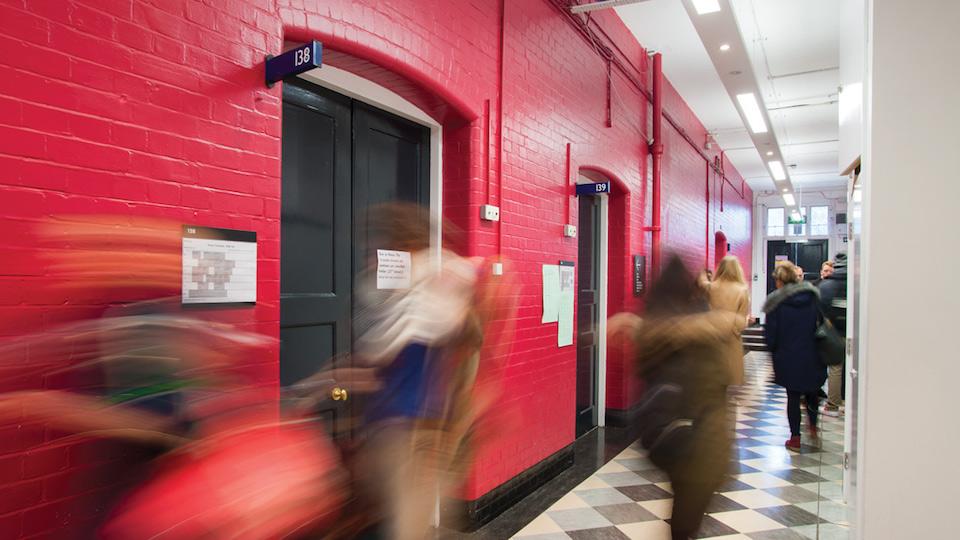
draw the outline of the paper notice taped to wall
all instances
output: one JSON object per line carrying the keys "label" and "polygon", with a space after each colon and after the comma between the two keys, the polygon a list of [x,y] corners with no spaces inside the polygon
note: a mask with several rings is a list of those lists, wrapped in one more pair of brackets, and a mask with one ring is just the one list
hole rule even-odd
{"label": "paper notice taped to wall", "polygon": [[559,317],[560,305],[560,287],[559,266],[555,265],[543,265],[542,269],[543,289],[542,293],[543,299],[543,312],[541,322],[546,323],[557,322]]}
{"label": "paper notice taped to wall", "polygon": [[572,263],[562,261],[559,267],[560,299],[558,321],[558,347],[573,345],[574,319],[575,277],[575,268]]}
{"label": "paper notice taped to wall", "polygon": [[383,250],[377,249],[378,264],[377,269],[377,289],[409,289],[411,282],[411,256],[410,252],[390,250]]}

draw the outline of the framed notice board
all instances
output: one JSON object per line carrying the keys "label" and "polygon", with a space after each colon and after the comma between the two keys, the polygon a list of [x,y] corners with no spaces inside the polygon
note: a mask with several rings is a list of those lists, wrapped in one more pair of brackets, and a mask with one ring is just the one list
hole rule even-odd
{"label": "framed notice board", "polygon": [[184,225],[182,236],[182,305],[209,304],[255,304],[257,281],[257,241],[255,232],[188,225]]}

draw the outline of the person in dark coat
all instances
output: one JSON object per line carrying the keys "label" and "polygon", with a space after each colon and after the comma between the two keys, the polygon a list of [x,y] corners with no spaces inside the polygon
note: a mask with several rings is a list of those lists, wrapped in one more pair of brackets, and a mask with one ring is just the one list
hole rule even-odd
{"label": "person in dark coat", "polygon": [[820,293],[816,287],[798,280],[795,266],[787,261],[777,267],[774,274],[777,289],[767,297],[763,310],[766,315],[765,328],[765,340],[773,356],[775,383],[785,388],[787,393],[787,413],[792,437],[785,443],[788,449],[799,450],[801,445],[800,428],[801,420],[800,403],[802,396],[805,400],[809,423],[809,431],[812,438],[817,438],[818,389],[822,387],[826,378],[826,368],[820,361],[815,338],[815,333],[818,325]]}
{"label": "person in dark coat", "polygon": [[[847,254],[842,252],[837,254],[832,273],[821,280],[819,287],[821,308],[841,336],[846,337],[847,285]],[[840,416],[842,404],[843,406],[845,361],[840,364],[828,367],[828,398],[822,412],[829,416]]]}
{"label": "person in dark coat", "polygon": [[726,417],[726,389],[731,376],[724,352],[725,338],[735,330],[737,314],[717,309],[711,312],[702,292],[679,258],[673,257],[652,289],[646,305],[646,318],[636,326],[637,373],[648,385],[639,409],[638,420],[641,442],[648,451],[650,460],[669,475],[674,495],[671,524],[672,539],[683,540],[695,537],[712,494],[722,482],[729,458],[732,428]]}

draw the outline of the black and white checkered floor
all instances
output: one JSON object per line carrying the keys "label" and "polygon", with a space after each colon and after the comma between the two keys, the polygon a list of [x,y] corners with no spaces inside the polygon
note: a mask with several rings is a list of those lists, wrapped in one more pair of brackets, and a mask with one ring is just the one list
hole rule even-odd
{"label": "black and white checkered floor", "polygon": [[[806,439],[800,453],[787,451],[783,444],[789,435],[785,410],[786,397],[783,388],[773,385],[769,355],[755,352],[746,356],[747,383],[731,392],[732,408],[736,416],[736,439],[728,479],[713,498],[701,527],[699,538],[752,539],[757,540],[832,539],[848,538],[846,506],[842,502],[842,456],[843,418],[822,417],[819,446],[810,446]],[[669,539],[669,520],[672,505],[670,485],[665,474],[646,459],[643,449],[634,443],[531,522],[514,537],[528,540],[591,539]]]}

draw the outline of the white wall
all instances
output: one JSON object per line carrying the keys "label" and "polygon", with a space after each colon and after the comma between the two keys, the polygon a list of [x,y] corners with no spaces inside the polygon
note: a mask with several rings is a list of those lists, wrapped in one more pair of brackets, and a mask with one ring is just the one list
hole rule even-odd
{"label": "white wall", "polygon": [[955,457],[960,445],[960,351],[957,338],[960,315],[960,287],[951,281],[960,262],[955,218],[960,200],[956,161],[960,140],[960,2],[949,0],[870,0],[867,30],[867,60],[864,163],[863,288],[860,371],[862,425],[859,450],[862,478],[856,536],[871,540],[914,538],[957,538],[957,496],[960,491],[960,468]]}
{"label": "white wall", "polygon": [[840,35],[839,64],[840,89],[839,98],[839,143],[838,172],[846,169],[862,154],[863,106],[863,85],[865,60],[864,56],[865,50],[864,25],[865,0],[843,0],[840,4],[841,31]]}

